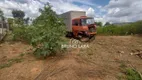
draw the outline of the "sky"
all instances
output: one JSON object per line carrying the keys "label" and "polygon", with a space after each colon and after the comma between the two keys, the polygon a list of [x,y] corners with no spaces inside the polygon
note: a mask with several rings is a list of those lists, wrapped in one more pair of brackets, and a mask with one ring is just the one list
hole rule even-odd
{"label": "sky", "polygon": [[117,23],[124,22],[132,22],[140,20],[142,20],[142,0],[0,0],[0,8],[4,13],[6,17],[12,17],[11,11],[14,9],[19,9],[25,12],[27,18],[28,17],[35,18],[40,15],[39,11],[39,7],[40,8],[44,7],[44,3],[45,5],[48,1],[49,2],[51,6],[52,4],[52,8],[57,14],[61,14],[68,11],[86,11],[86,15],[94,17],[95,21],[102,22],[105,24],[105,22]]}

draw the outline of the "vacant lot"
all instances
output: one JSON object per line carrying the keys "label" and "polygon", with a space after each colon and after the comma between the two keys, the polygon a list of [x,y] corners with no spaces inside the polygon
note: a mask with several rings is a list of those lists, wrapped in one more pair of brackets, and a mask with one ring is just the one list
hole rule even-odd
{"label": "vacant lot", "polygon": [[95,40],[89,43],[84,44],[88,44],[90,48],[82,49],[69,49],[65,54],[57,56],[58,57],[49,57],[48,59],[44,60],[39,60],[35,58],[32,54],[27,54],[31,52],[31,46],[28,45],[20,42],[5,42],[1,44],[0,45],[0,80],[35,80],[85,80],[118,80],[118,77],[122,75],[121,68],[122,64],[129,66],[127,67],[132,67],[136,69],[140,72],[142,72],[142,62],[141,55],[137,55],[137,53],[141,53],[142,51],[142,37],[140,36],[97,36]]}

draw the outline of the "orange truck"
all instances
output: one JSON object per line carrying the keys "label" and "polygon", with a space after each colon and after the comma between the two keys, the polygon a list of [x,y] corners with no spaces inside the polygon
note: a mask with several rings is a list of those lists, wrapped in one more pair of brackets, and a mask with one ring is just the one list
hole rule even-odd
{"label": "orange truck", "polygon": [[64,20],[65,26],[66,24],[67,32],[66,37],[73,37],[78,39],[82,41],[87,41],[93,38],[95,38],[96,32],[97,34],[96,30],[96,26],[94,20],[94,18],[85,16],[86,14],[85,12],[81,11],[71,11],[61,14],[61,16]]}

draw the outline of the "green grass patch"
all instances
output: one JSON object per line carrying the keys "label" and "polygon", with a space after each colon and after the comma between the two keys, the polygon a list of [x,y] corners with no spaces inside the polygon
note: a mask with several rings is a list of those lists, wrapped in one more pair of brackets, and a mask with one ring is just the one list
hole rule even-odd
{"label": "green grass patch", "polygon": [[6,63],[0,64],[0,69],[6,68],[11,66],[16,63],[19,63],[23,61],[23,58],[12,58],[14,59],[9,59]]}
{"label": "green grass patch", "polygon": [[13,64],[9,63],[5,63],[0,65],[0,69],[7,68],[5,67],[9,67]]}
{"label": "green grass patch", "polygon": [[126,79],[129,80],[142,80],[141,76],[140,76],[139,72],[134,69],[130,68],[126,68],[125,71]]}
{"label": "green grass patch", "polygon": [[129,67],[128,68],[125,64],[121,64],[120,67],[120,68],[122,72],[123,73],[119,75],[118,78],[120,80],[142,80],[142,77],[140,72],[133,68]]}
{"label": "green grass patch", "polygon": [[125,35],[138,34],[142,34],[142,21],[137,21],[139,22],[136,22],[124,25],[119,26],[115,25],[110,25],[103,27],[98,27],[97,29],[97,33],[101,35]]}

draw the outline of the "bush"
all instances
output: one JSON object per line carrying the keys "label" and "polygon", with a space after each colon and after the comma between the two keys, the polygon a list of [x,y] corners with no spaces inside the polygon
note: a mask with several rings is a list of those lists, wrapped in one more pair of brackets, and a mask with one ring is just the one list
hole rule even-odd
{"label": "bush", "polygon": [[14,32],[13,30],[14,38],[16,39],[20,39],[21,41],[21,39],[28,42],[29,43],[35,48],[34,54],[38,57],[46,57],[51,55],[55,55],[58,52],[62,51],[61,46],[64,41],[63,37],[65,34],[65,25],[63,23],[62,19],[59,18],[54,11],[53,12],[49,4],[45,5],[45,6],[43,10],[39,10],[41,11],[41,15],[34,20],[33,25],[35,26],[31,27],[19,27],[15,28]]}
{"label": "bush", "polygon": [[139,74],[136,70],[129,68],[127,68],[125,72],[126,76],[126,79],[129,80],[142,80],[141,76]]}
{"label": "bush", "polygon": [[31,43],[31,39],[34,32],[33,33],[34,29],[34,28],[30,26],[23,26],[21,27],[14,27],[12,28],[13,32],[12,30],[13,36],[13,40],[24,41],[28,42],[26,43]]}
{"label": "bush", "polygon": [[125,63],[121,63],[120,68],[120,69],[123,74],[119,75],[118,74],[118,79],[121,80],[142,80],[142,78],[141,73],[134,68],[132,67],[128,67]]}

